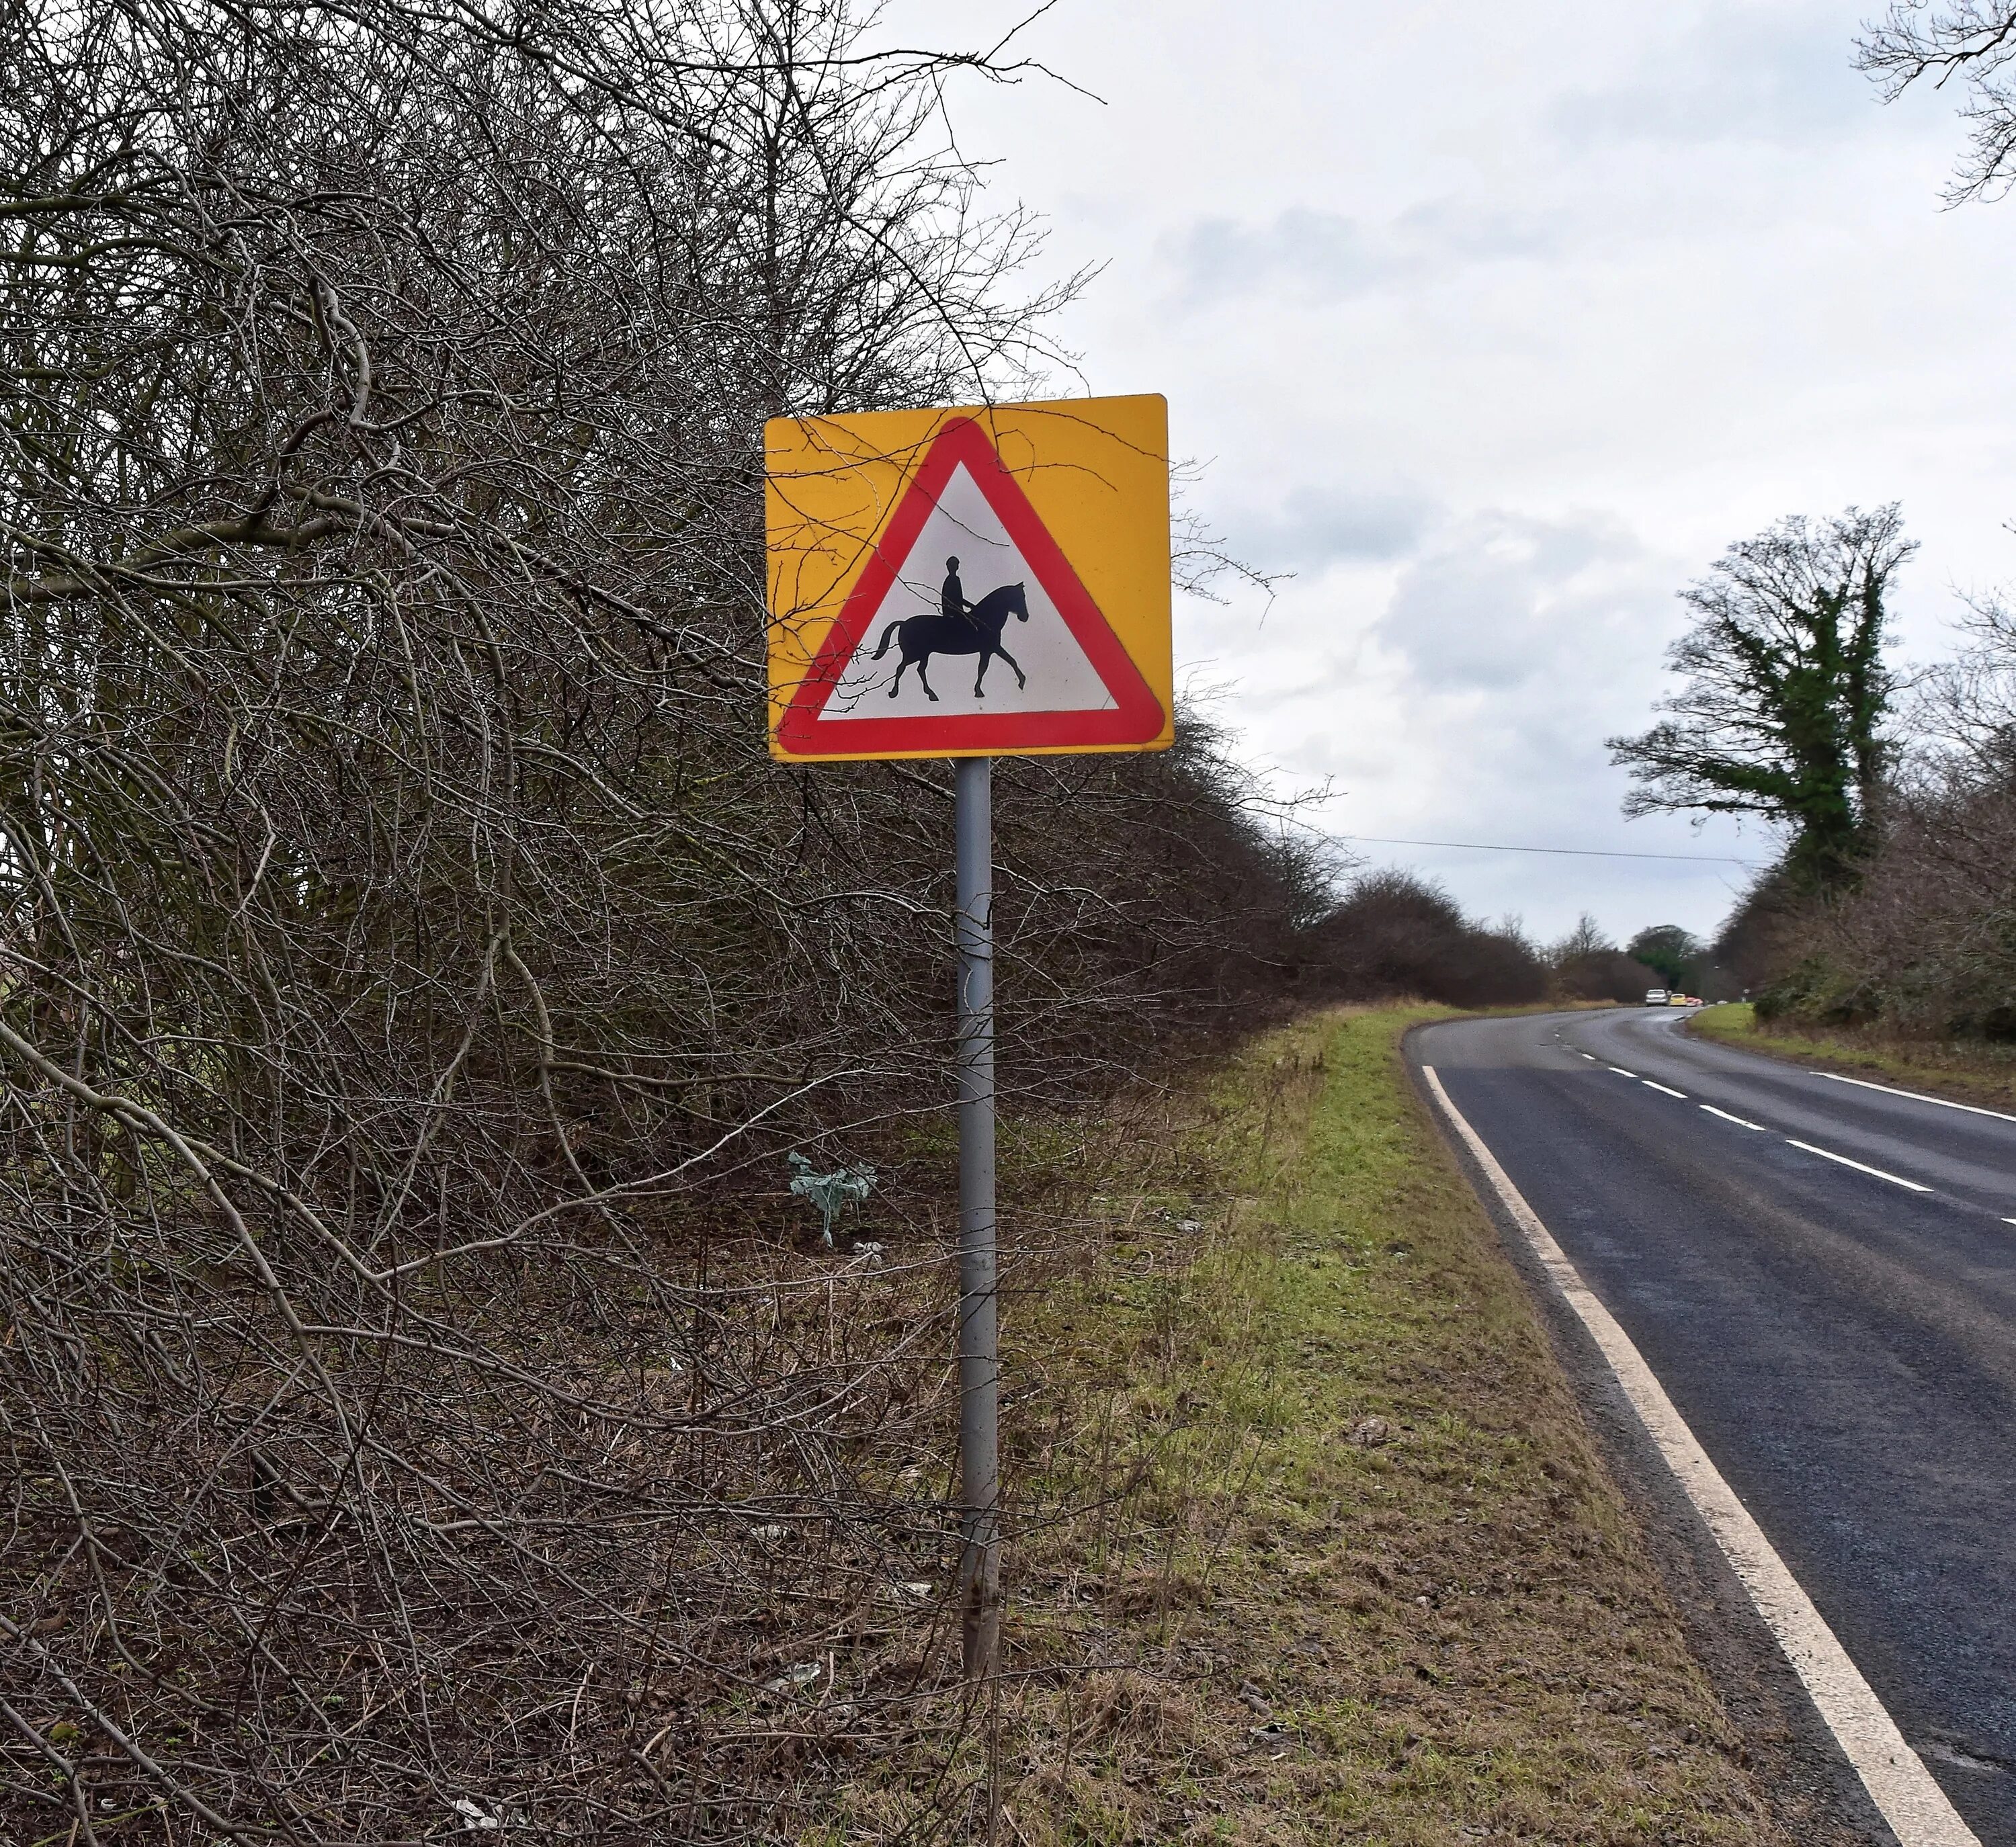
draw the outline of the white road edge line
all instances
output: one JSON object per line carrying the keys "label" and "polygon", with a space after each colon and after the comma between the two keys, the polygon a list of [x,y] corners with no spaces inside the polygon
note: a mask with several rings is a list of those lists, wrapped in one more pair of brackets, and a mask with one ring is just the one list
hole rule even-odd
{"label": "white road edge line", "polygon": [[1720,1118],[1752,1131],[1769,1132],[1765,1125],[1748,1121],[1714,1106],[1702,1104],[1698,1106],[1703,1110]]}
{"label": "white road edge line", "polygon": [[1963,1104],[1946,1099],[1852,1078],[1835,1073],[1815,1071],[1808,1074],[1965,1112],[1983,1115],[2016,1123],[2016,1114]]}
{"label": "white road edge line", "polygon": [[1857,1161],[1843,1155],[1788,1137],[1785,1140],[1789,1145],[1869,1175],[1921,1194],[1932,1192],[1931,1187]]}
{"label": "white road edge line", "polygon": [[1610,1070],[1616,1075],[1620,1075],[1635,1078],[1637,1074],[1618,1067],[1608,1067]]}
{"label": "white road edge line", "polygon": [[1640,1079],[1641,1082],[1669,1096],[1683,1100],[1687,1100],[1687,1094],[1651,1080]]}
{"label": "white road edge line", "polygon": [[1592,1291],[1450,1099],[1432,1067],[1421,1068],[1428,1087],[1559,1293],[1593,1338],[1639,1417],[1809,1693],[1814,1705],[1903,1847],[1982,1847],[1806,1594],[1705,1451],[1629,1337]]}

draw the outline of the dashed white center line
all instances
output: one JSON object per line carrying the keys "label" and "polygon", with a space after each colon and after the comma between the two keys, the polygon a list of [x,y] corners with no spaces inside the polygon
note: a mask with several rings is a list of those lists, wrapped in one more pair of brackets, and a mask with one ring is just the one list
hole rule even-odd
{"label": "dashed white center line", "polygon": [[1789,1145],[1918,1193],[1931,1193],[1932,1188],[1855,1161],[1846,1157],[1791,1138],[1786,1138]]}
{"label": "dashed white center line", "polygon": [[[1788,1136],[1787,1144],[1919,1194],[1931,1194],[1934,1190],[1931,1187]],[[1655,1090],[1681,1100],[1687,1100],[1687,1094],[1651,1079],[1638,1078],[1636,1074],[1620,1067],[1609,1066],[1612,1073],[1636,1080]],[[1752,1132],[1769,1132],[1766,1125],[1751,1122],[1704,1103],[1698,1106],[1708,1113]],[[1593,1062],[1601,1062],[1585,1051],[1579,1054]],[[1870,1084],[1864,1087],[1887,1090],[1889,1087]],[[1994,1115],[2000,1113],[1981,1109],[1975,1113]],[[2004,1219],[2005,1222],[2016,1226],[2016,1216]],[[1814,1076],[1834,1076],[1838,1074],[1813,1072]],[[1915,1093],[1892,1092],[1895,1094],[1917,1096]],[[1919,1100],[1937,1102],[1943,1100],[1924,1096]],[[1841,1078],[1842,1082],[1859,1082],[1863,1081]],[[1956,1105],[1949,1107],[1968,1108],[1971,1106]]]}

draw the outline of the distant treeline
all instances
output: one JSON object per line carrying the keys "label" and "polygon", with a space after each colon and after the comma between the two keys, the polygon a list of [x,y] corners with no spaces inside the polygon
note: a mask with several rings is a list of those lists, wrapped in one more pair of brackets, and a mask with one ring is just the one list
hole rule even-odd
{"label": "distant treeline", "polygon": [[1296,940],[1298,981],[1309,996],[1332,994],[1352,999],[1409,996],[1465,1007],[1529,1005],[1549,1001],[1638,1003],[1654,987],[1727,999],[1740,990],[1737,976],[1719,963],[1712,949],[1677,925],[1648,927],[1620,947],[1586,913],[1568,934],[1553,944],[1537,944],[1515,918],[1491,924],[1472,919],[1440,884],[1409,870],[1384,868],[1345,881],[1340,898]]}

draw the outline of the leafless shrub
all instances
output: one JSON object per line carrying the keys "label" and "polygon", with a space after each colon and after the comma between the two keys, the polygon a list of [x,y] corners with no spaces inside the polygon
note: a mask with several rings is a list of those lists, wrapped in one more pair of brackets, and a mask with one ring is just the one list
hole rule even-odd
{"label": "leafless shrub", "polygon": [[[596,1842],[791,1837],[844,1762],[943,1749],[957,1712],[932,1705],[947,1334],[933,1210],[942,1173],[923,1116],[945,1100],[947,790],[934,770],[779,771],[761,752],[759,428],[765,415],[974,397],[1024,383],[1048,304],[1005,292],[1031,228],[992,217],[938,125],[941,78],[987,61],[870,52],[844,0],[513,7],[0,1],[0,633],[1,1442],[6,1449],[4,1810],[20,1838],[390,1842],[497,1827]],[[1003,776],[1006,1068],[1037,1095],[1082,1088],[1273,979],[1311,870],[1258,824],[1255,795],[1202,731],[1156,764],[1027,765]],[[778,1156],[798,1143],[895,1158],[873,1227],[884,1261],[807,1255],[779,1215]]]}
{"label": "leafless shrub", "polygon": [[1309,934],[1308,952],[1312,985],[1327,985],[1354,998],[1410,996],[1462,1006],[1518,1004],[1546,998],[1550,971],[1537,952],[1513,926],[1489,929],[1470,920],[1445,889],[1409,871],[1388,869],[1363,874],[1347,889],[1341,900]]}
{"label": "leafless shrub", "polygon": [[1870,1022],[1913,1036],[2016,1039],[2016,620],[2000,603],[1988,602],[1975,611],[1969,647],[1920,686],[1911,715],[1914,744],[1889,797],[1885,839],[1855,891],[1837,902],[1802,909],[1797,931],[1779,928],[1781,983],[1772,1001],[1779,1009],[1835,1022]]}

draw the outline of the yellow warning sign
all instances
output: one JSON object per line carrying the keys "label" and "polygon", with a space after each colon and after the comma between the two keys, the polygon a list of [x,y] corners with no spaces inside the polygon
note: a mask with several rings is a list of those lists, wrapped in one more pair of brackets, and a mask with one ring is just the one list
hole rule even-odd
{"label": "yellow warning sign", "polygon": [[1166,401],[1156,395],[772,420],[766,428],[770,740],[773,754],[790,761],[1157,750],[1172,740],[1170,520]]}

